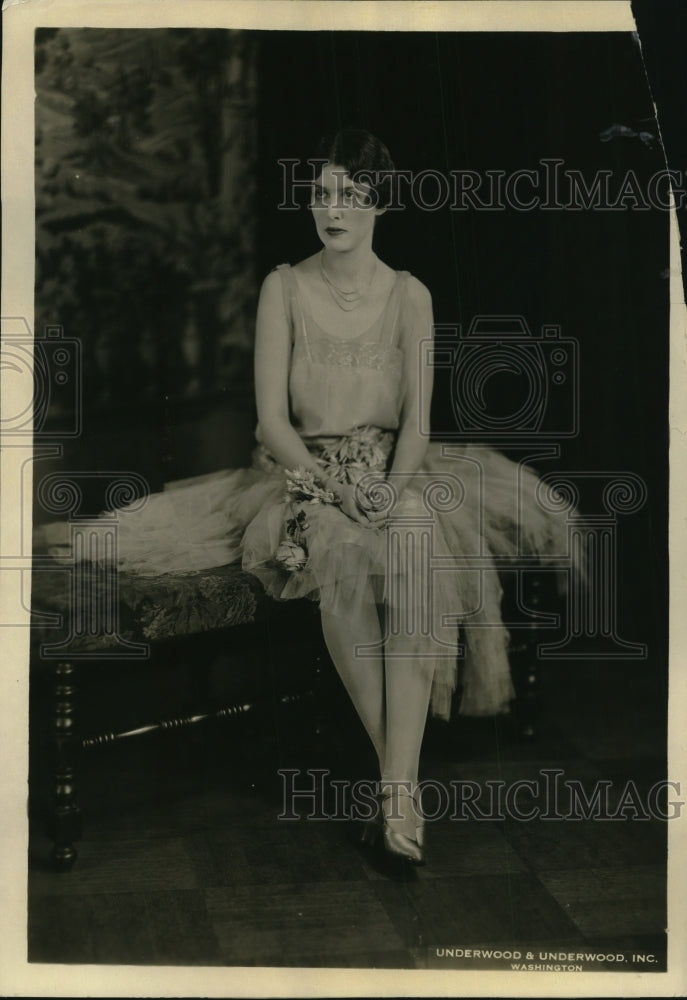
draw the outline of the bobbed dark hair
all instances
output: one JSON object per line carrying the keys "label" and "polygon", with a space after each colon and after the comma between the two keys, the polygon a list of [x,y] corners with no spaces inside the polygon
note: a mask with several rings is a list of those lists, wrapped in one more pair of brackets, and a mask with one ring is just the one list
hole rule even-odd
{"label": "bobbed dark hair", "polygon": [[318,143],[318,157],[345,168],[352,181],[364,183],[371,189],[376,207],[383,208],[390,204],[392,196],[392,180],[395,167],[386,145],[378,138],[366,130],[354,128],[347,128],[323,136]]}

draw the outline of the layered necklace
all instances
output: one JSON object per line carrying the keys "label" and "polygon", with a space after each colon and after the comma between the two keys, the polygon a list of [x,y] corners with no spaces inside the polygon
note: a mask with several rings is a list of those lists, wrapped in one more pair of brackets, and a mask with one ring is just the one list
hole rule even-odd
{"label": "layered necklace", "polygon": [[378,258],[374,255],[374,263],[371,275],[364,287],[348,290],[344,290],[340,288],[331,280],[324,266],[323,259],[324,249],[319,253],[319,264],[321,273],[323,280],[336,304],[344,311],[350,311],[358,307],[369,288],[376,273]]}

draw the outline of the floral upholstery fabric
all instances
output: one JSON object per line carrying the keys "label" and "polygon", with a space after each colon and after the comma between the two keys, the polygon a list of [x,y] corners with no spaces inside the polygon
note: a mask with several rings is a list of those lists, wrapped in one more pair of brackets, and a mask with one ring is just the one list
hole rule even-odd
{"label": "floral upholstery fabric", "polygon": [[[67,641],[64,655],[114,652],[120,639],[130,642],[154,642],[181,636],[257,622],[265,618],[268,600],[259,582],[235,564],[195,572],[171,573],[155,577],[143,577],[137,574],[99,570],[88,564],[79,565],[78,570],[41,559],[35,561],[32,579],[32,627],[35,642],[51,645]],[[112,594],[116,597],[119,621],[115,630],[111,619],[97,621],[98,608],[113,607]],[[71,577],[77,571],[79,575],[78,593],[86,596],[77,602]]]}

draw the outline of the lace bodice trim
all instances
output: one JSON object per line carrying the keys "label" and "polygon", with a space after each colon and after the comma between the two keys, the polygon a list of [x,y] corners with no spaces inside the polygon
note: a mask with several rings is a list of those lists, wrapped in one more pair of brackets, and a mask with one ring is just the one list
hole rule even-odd
{"label": "lace bodice trim", "polygon": [[402,353],[398,348],[386,346],[374,342],[352,343],[311,336],[309,340],[309,354],[303,346],[297,344],[294,354],[294,360],[306,358],[313,363],[358,369],[364,368],[394,372],[400,372],[402,368]]}

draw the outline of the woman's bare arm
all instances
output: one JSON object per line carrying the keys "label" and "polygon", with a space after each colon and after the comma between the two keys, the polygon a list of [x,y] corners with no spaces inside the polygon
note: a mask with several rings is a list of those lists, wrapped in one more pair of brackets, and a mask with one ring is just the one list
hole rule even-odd
{"label": "woman's bare arm", "polygon": [[263,281],[257,311],[254,366],[257,409],[262,441],[278,463],[288,469],[302,467],[321,472],[315,460],[290,422],[288,395],[288,386],[291,352],[291,335],[290,324],[285,311],[280,274],[273,270]]}
{"label": "woman's bare arm", "polygon": [[431,296],[426,286],[413,277],[409,277],[404,312],[401,319],[400,344],[404,352],[404,372],[405,394],[398,436],[389,478],[394,489],[399,497],[420,466],[425,456],[429,440],[427,430],[429,426],[431,398],[433,383],[433,368],[425,362],[425,352],[420,353],[420,342],[433,337],[433,317]]}

